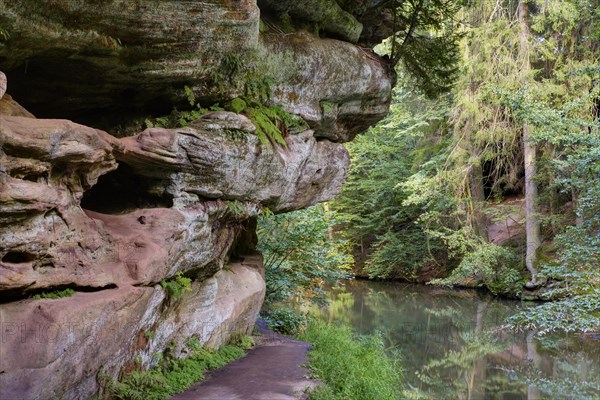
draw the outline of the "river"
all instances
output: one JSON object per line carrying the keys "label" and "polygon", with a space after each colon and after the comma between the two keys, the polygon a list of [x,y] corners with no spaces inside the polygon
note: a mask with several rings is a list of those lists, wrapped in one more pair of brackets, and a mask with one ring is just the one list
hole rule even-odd
{"label": "river", "polygon": [[506,318],[524,307],[531,307],[532,303],[501,299],[475,290],[455,290],[412,284],[352,280],[347,282],[344,288],[329,291],[330,304],[320,310],[321,317],[332,322],[349,324],[362,334],[381,332],[391,352],[398,351],[402,360],[405,388],[402,397],[409,399],[466,399],[470,400],[567,399],[600,399],[600,340],[575,334],[537,337],[528,332],[512,332],[502,328]]}

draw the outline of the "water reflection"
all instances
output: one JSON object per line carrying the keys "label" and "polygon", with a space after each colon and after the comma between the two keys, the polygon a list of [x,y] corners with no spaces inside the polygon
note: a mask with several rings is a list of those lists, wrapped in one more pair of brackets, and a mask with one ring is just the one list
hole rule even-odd
{"label": "water reflection", "polygon": [[404,397],[411,399],[506,399],[600,399],[600,341],[581,338],[575,335],[537,338],[531,333],[515,333],[500,329],[506,317],[531,304],[499,299],[474,291],[456,291],[420,285],[358,281],[349,281],[344,289],[330,291],[330,305],[318,311],[320,317],[330,321],[350,324],[360,333],[382,332],[389,346],[400,350],[403,359],[405,387]]}

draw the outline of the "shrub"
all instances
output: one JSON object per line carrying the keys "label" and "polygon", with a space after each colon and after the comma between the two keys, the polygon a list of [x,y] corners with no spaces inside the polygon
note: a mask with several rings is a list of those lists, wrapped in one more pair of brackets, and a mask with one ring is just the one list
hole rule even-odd
{"label": "shrub", "polygon": [[285,308],[281,308],[279,309],[275,309],[268,312],[265,318],[270,329],[276,332],[288,335],[292,335],[298,333],[308,320],[304,315],[300,315],[294,312],[293,310]]}
{"label": "shrub", "polygon": [[255,340],[251,337],[246,335],[242,335],[232,339],[231,343],[237,347],[241,348],[245,350],[248,350],[256,345]]}
{"label": "shrub", "polygon": [[134,371],[122,377],[119,382],[108,382],[107,387],[109,392],[114,398],[122,400],[160,400],[168,398],[186,389],[194,383],[204,378],[204,371],[220,368],[245,355],[244,349],[238,346],[227,345],[215,350],[205,348],[194,338],[188,338],[185,342],[189,357],[184,359],[171,358],[161,365],[146,371]]}

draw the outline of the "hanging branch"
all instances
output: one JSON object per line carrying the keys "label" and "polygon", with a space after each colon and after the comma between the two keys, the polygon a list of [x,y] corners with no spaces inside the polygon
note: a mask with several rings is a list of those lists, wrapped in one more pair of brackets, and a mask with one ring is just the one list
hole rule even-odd
{"label": "hanging branch", "polygon": [[[397,33],[397,15],[398,11],[397,6],[397,0],[393,0],[392,6],[393,18],[393,24],[392,28],[393,32],[392,41],[392,46],[390,59],[393,61],[395,60],[396,43]],[[393,65],[397,64],[396,63],[395,61]]]}
{"label": "hanging branch", "polygon": [[[420,13],[424,0],[419,0],[417,4],[414,8],[414,10],[411,16],[408,32],[405,36],[403,41],[400,47],[401,49],[405,46],[408,41],[412,36],[418,24],[418,17]],[[394,66],[400,61],[400,57],[393,53],[391,59]],[[394,45],[396,44],[396,40],[395,33],[394,38]]]}

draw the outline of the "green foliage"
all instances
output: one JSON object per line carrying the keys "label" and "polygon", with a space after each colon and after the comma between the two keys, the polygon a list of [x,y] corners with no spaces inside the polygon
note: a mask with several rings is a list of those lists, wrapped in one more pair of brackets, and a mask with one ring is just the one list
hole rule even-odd
{"label": "green foliage", "polygon": [[248,350],[254,347],[256,344],[255,340],[250,336],[246,335],[239,335],[241,336],[234,337],[230,340],[231,344],[244,350]]}
{"label": "green foliage", "polygon": [[208,108],[203,108],[200,103],[199,104],[193,91],[190,87],[186,86],[184,88],[185,95],[191,107],[191,110],[180,111],[176,109],[173,110],[170,115],[158,117],[151,119],[146,119],[145,122],[147,128],[152,128],[156,127],[163,128],[169,128],[184,127],[197,120],[204,114],[211,111],[222,111],[224,110],[218,103],[213,105]]}
{"label": "green foliage", "polygon": [[401,29],[391,37],[388,45],[390,57],[393,64],[401,63],[404,71],[408,72],[416,82],[416,87],[430,98],[434,98],[440,94],[450,90],[457,73],[460,56],[459,42],[462,36],[459,22],[455,19],[466,1],[432,0],[410,1],[390,2],[393,9],[394,26]]}
{"label": "green foliage", "polygon": [[414,279],[425,266],[445,262],[445,252],[439,240],[430,238],[423,227],[416,223],[424,207],[404,204],[411,191],[398,183],[409,178],[422,163],[440,150],[444,143],[442,136],[446,129],[445,120],[448,110],[448,98],[433,103],[409,88],[411,83],[407,82],[396,90],[390,115],[378,125],[348,144],[351,160],[349,175],[340,195],[334,200],[332,206],[340,216],[343,233],[351,242],[356,252],[360,254],[359,260],[364,259],[364,267],[369,276],[376,278],[395,278]]}
{"label": "green foliage", "polygon": [[240,218],[244,217],[247,213],[247,210],[245,205],[243,202],[235,200],[236,201],[225,201],[226,206],[229,213],[236,218]]}
{"label": "green foliage", "polygon": [[251,99],[261,104],[266,103],[270,100],[273,80],[267,76],[261,75],[259,77],[255,76],[251,76],[250,79],[245,82],[244,87],[244,94],[246,98]]}
{"label": "green foliage", "polygon": [[201,346],[196,338],[189,338],[186,342],[186,350],[189,357],[181,359],[177,358],[169,358],[162,364],[145,371],[133,371],[125,375],[117,382],[108,382],[107,387],[108,391],[115,399],[124,400],[159,400],[166,399],[186,389],[194,383],[204,378],[204,371],[220,368],[244,355],[245,348],[238,346],[226,345],[216,350],[207,349]]}
{"label": "green foliage", "polygon": [[73,296],[76,293],[74,289],[68,288],[61,291],[56,291],[44,292],[36,294],[32,297],[35,299],[56,299]]}
{"label": "green foliage", "polygon": [[467,282],[471,279],[475,279],[478,286],[485,286],[493,293],[519,293],[524,282],[523,281],[522,273],[514,266],[519,264],[514,254],[508,249],[486,242],[482,242],[475,246],[472,251],[463,256],[458,266],[454,269],[448,277],[441,279],[435,279],[429,282],[432,284],[450,286]]}
{"label": "green foliage", "polygon": [[[495,293],[520,294],[526,273],[523,267],[524,241],[517,234],[501,248],[492,244],[487,236],[489,221],[500,222],[520,213],[500,212],[506,197],[523,196],[523,124],[527,125],[537,148],[538,160],[536,181],[539,189],[537,201],[545,244],[554,241],[539,252],[537,266],[541,278],[549,287],[537,294],[548,299],[584,294],[599,286],[600,216],[598,178],[600,174],[600,124],[598,117],[600,98],[600,70],[597,56],[600,46],[597,18],[600,9],[595,2],[584,0],[552,2],[537,0],[528,2],[530,17],[529,53],[525,55],[516,14],[518,2],[501,3],[485,0],[460,9],[461,2],[399,2],[396,17],[405,31],[396,35],[394,53],[397,59],[406,58],[398,71],[401,85],[396,91],[389,118],[348,146],[352,159],[350,175],[341,195],[334,204],[344,221],[340,229],[351,241],[370,277],[414,279],[422,270],[438,272],[437,284],[466,284],[486,287]],[[448,72],[457,65],[459,72],[451,96],[435,100],[430,95],[444,90],[425,90],[430,97],[420,96],[415,88],[424,86],[413,66],[404,63],[413,59],[418,63],[425,59],[424,70],[429,69],[426,52],[432,53],[442,31],[454,35],[441,48],[446,48]],[[452,74],[445,76],[434,73],[432,79],[434,89],[436,77],[443,77],[441,82],[450,82]],[[434,48],[417,42],[422,35]],[[467,22],[458,29],[450,19]],[[533,68],[522,68],[525,61]],[[461,59],[455,58],[460,49]],[[491,202],[500,204],[489,208]]]}
{"label": "green foliage", "polygon": [[220,68],[224,75],[231,81],[235,75],[241,70],[243,66],[243,62],[240,56],[236,54],[227,54],[222,59]]}
{"label": "green foliage", "polygon": [[591,332],[600,333],[600,289],[595,288],[588,293],[564,299],[558,301],[550,302],[522,311],[508,318],[508,325],[515,329],[521,329],[536,330],[538,334],[543,335],[553,331],[576,332]]}
{"label": "green foliage", "polygon": [[251,106],[245,109],[245,112],[256,127],[256,134],[262,144],[266,147],[271,147],[277,144],[287,148],[287,144],[285,138],[292,130],[301,130],[306,128],[306,123],[300,118],[289,113],[278,107],[268,107],[258,103],[251,103]]}
{"label": "green foliage", "polygon": [[247,106],[247,104],[244,100],[239,98],[236,98],[231,101],[230,106],[231,111],[234,112],[238,114],[245,110]]}
{"label": "green foliage", "polygon": [[381,333],[367,336],[356,336],[349,327],[341,325],[331,325],[320,322],[314,322],[300,335],[300,339],[313,343],[309,356],[309,368],[314,375],[325,383],[309,394],[310,400],[332,400],[336,399],[345,400],[372,400],[401,399],[402,372],[398,355],[394,353],[390,354],[386,353]]}
{"label": "green foliage", "polygon": [[182,272],[177,272],[174,278],[168,280],[164,280],[159,283],[168,293],[169,297],[176,300],[182,298],[185,292],[191,291],[191,279],[183,276]]}
{"label": "green foliage", "polygon": [[304,315],[297,313],[294,310],[286,308],[277,308],[269,311],[263,316],[271,330],[287,335],[293,335],[298,333],[305,327],[308,320]]}
{"label": "green foliage", "polygon": [[[287,148],[285,137],[292,132],[306,129],[307,125],[302,118],[291,114],[278,107],[268,107],[259,102],[235,98],[228,105],[228,109],[236,113],[244,113],[249,117],[256,128],[256,134],[263,145],[270,148],[275,145],[280,145]],[[158,127],[163,128],[167,128],[184,127],[197,120],[204,114],[210,111],[224,111],[217,103],[209,108],[204,108],[198,103],[192,90],[186,86],[185,92],[192,109],[188,111],[180,111],[176,109],[169,115],[152,119],[146,119],[145,123],[148,128]],[[240,134],[236,133],[232,135],[236,139]],[[257,97],[251,94],[249,98]],[[235,133],[230,131],[230,134]]]}
{"label": "green foliage", "polygon": [[337,221],[333,213],[325,211],[321,204],[307,209],[279,215],[261,216],[258,223],[259,250],[263,253],[267,287],[266,302],[270,303],[291,298],[292,296],[317,300],[323,298],[322,288],[326,285],[336,285],[341,278],[346,277],[352,262],[352,257],[348,255],[345,241],[330,234]]}
{"label": "green foliage", "polygon": [[275,107],[271,108],[262,106],[249,108],[246,111],[256,128],[256,133],[261,143],[266,147],[271,147],[276,144],[277,144],[287,147],[287,144],[284,138],[286,126],[284,124],[280,114],[281,109]]}

